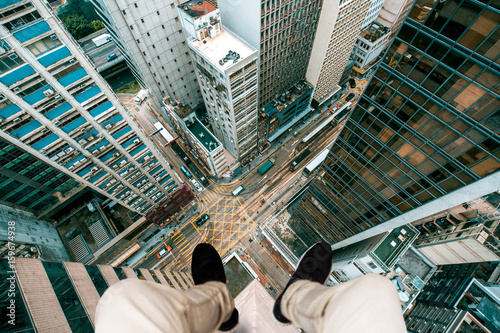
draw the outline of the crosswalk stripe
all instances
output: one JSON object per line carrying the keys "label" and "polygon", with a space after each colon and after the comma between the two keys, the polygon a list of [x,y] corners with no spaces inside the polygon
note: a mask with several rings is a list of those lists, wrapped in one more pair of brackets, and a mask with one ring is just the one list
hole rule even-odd
{"label": "crosswalk stripe", "polygon": [[184,239],[186,238],[182,238],[179,242],[175,242],[176,245],[179,246],[188,240]]}

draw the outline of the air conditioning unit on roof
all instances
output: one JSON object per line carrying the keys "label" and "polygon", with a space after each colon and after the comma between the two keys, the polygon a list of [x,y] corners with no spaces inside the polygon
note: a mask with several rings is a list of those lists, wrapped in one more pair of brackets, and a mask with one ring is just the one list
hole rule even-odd
{"label": "air conditioning unit on roof", "polygon": [[53,95],[54,93],[55,92],[51,89],[48,89],[44,91],[43,90],[43,94],[48,97],[49,96]]}

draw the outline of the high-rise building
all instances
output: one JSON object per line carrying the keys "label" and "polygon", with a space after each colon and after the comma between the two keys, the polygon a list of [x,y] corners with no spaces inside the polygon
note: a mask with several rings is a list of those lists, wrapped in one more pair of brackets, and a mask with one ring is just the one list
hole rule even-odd
{"label": "high-rise building", "polygon": [[[306,1],[263,0],[259,1],[244,1],[218,0],[224,25],[259,51],[259,77],[258,106],[260,110],[291,90],[294,86],[305,79],[314,39],[319,19],[322,1],[318,0]],[[261,146],[268,135],[265,112],[259,112],[259,145]],[[289,118],[296,121],[299,119]]]}
{"label": "high-rise building", "polygon": [[419,233],[412,225],[406,225],[359,242],[334,251],[332,262],[332,273],[338,282],[345,282],[370,273],[380,274],[389,272],[410,247],[417,237]]}
{"label": "high-rise building", "polygon": [[325,1],[322,6],[317,31],[308,65],[306,77],[307,81],[311,83],[314,89],[312,105],[314,108],[325,102],[334,95],[347,80],[347,76],[343,75],[345,68],[349,64],[349,59],[370,5],[372,1],[366,0],[358,0],[350,1],[341,0],[337,1]]}
{"label": "high-rise building", "polygon": [[389,44],[397,33],[413,4],[414,0],[407,0],[403,1],[395,0],[385,0],[378,16],[377,21],[390,29],[390,33],[388,43]]}
{"label": "high-rise building", "polygon": [[448,265],[441,267],[431,279],[417,297],[415,304],[405,319],[406,324],[409,332],[441,332],[445,333],[460,332],[497,332],[500,328],[500,322],[498,316],[500,305],[500,300],[498,296],[500,267],[497,263],[483,263],[479,264],[470,264]]}
{"label": "high-rise building", "polygon": [[9,252],[16,257],[23,257],[38,258],[51,261],[69,261],[70,259],[62,241],[54,225],[44,220],[37,219],[34,214],[22,209],[14,208],[0,204],[0,257],[8,257]]}
{"label": "high-rise building", "polygon": [[159,102],[165,97],[181,100],[193,108],[203,101],[194,71],[193,64],[189,56],[189,51],[177,10],[176,3],[157,1],[153,2],[145,1],[92,0],[98,13],[141,85],[150,89]]}
{"label": "high-rise building", "polygon": [[496,236],[500,227],[499,193],[495,192],[484,197],[478,198],[415,222],[414,224],[422,234],[415,243],[416,247],[425,255],[437,265],[455,264],[494,261],[500,261],[500,242]]}
{"label": "high-rise building", "polygon": [[369,26],[370,24],[374,22],[379,15],[380,12],[383,6],[385,1],[383,0],[372,0],[370,6],[367,11],[365,18],[361,27],[361,30],[363,30]]}
{"label": "high-rise building", "polygon": [[80,186],[86,186],[136,212],[145,213],[169,196],[182,182],[149,138],[132,119],[116,96],[95,70],[76,43],[67,33],[47,6],[39,0],[2,2],[0,12],[3,16],[1,31],[0,115],[2,119],[0,130],[2,150],[2,200],[35,210],[40,210],[61,202]]}
{"label": "high-rise building", "polygon": [[63,262],[59,263],[25,258],[15,258],[15,270],[10,266],[11,262],[4,258],[0,258],[0,275],[2,279],[0,290],[2,296],[1,305],[5,311],[6,318],[10,310],[11,299],[15,300],[15,315],[13,325],[4,320],[0,323],[1,331],[28,332],[92,332],[95,327],[95,319],[97,304],[107,288],[119,281],[125,279],[140,279],[166,285],[179,290],[185,290],[194,285],[190,276],[186,273],[143,269],[134,269],[127,267],[114,267],[107,265],[90,266],[72,262]]}
{"label": "high-rise building", "polygon": [[179,12],[192,56],[193,61],[207,111],[215,136],[234,157],[244,163],[257,153],[257,103],[258,81],[258,51],[222,25],[219,9],[207,2],[201,2],[192,0],[179,5]]}
{"label": "high-rise building", "polygon": [[163,102],[163,107],[167,113],[170,121],[174,129],[183,140],[185,140],[193,150],[196,157],[198,157],[212,177],[220,177],[229,170],[226,158],[226,152],[222,144],[196,116],[194,111],[187,105],[180,105],[176,102],[172,102],[166,97]]}
{"label": "high-rise building", "polygon": [[325,160],[318,170],[289,222],[307,243],[311,244],[322,238],[340,247],[417,220],[498,190],[500,172],[498,124],[500,68],[497,63],[500,51],[496,46],[498,42],[500,17],[497,3],[479,3],[467,1],[425,1],[417,1],[375,74],[372,78]]}

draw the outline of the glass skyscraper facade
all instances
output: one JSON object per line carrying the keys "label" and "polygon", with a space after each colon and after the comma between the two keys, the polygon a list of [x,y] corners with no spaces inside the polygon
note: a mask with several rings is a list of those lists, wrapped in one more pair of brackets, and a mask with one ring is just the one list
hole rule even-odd
{"label": "glass skyscraper facade", "polygon": [[143,214],[152,210],[179,188],[180,181],[148,136],[135,122],[110,88],[97,73],[74,40],[69,35],[48,7],[38,0],[5,0],[0,2],[0,82],[0,199],[7,203],[19,205],[37,212],[61,201],[69,196],[71,190],[86,186],[132,210]]}
{"label": "glass skyscraper facade", "polygon": [[500,125],[500,49],[499,45],[500,1],[476,1],[466,0],[426,1],[417,0],[397,36],[387,51],[383,61],[368,85],[325,161],[321,166],[293,213],[289,224],[305,242],[311,244],[322,238],[333,244],[444,196],[495,172],[500,168],[500,139],[498,132]]}

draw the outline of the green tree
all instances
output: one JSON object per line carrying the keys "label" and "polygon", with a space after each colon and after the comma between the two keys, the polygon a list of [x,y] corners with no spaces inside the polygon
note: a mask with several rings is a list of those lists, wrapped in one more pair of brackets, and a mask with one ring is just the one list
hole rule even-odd
{"label": "green tree", "polygon": [[95,31],[98,31],[105,28],[103,22],[99,20],[95,20],[91,22],[93,26]]}
{"label": "green tree", "polygon": [[63,19],[63,23],[72,36],[77,40],[84,37],[89,35],[95,31],[93,25],[84,17],[77,14],[73,14]]}

